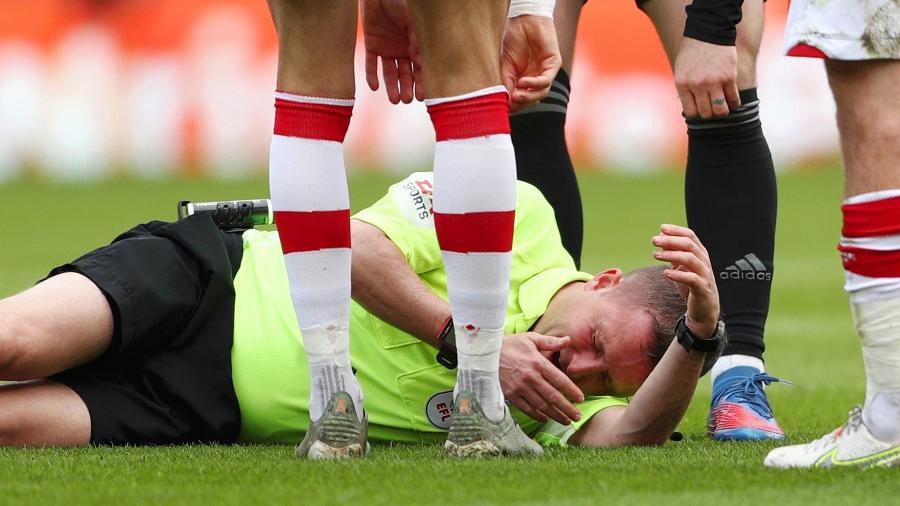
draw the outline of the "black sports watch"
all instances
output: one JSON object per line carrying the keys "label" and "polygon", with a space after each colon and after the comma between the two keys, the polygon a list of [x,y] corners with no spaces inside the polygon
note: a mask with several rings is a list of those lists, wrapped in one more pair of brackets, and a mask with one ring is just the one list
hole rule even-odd
{"label": "black sports watch", "polygon": [[439,346],[439,350],[436,356],[436,361],[446,368],[452,370],[456,368],[458,364],[458,359],[456,346],[454,326],[451,318],[448,318],[440,334],[438,335],[437,340]]}
{"label": "black sports watch", "polygon": [[714,334],[708,338],[700,338],[693,334],[687,326],[686,321],[686,313],[677,322],[675,326],[675,337],[678,342],[686,351],[690,352],[693,350],[704,352],[715,352],[723,345],[725,330],[725,323],[719,318]]}

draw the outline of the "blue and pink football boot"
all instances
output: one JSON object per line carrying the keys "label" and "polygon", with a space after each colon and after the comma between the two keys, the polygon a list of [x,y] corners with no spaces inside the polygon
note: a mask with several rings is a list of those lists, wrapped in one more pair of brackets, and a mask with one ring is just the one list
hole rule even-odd
{"label": "blue and pink football boot", "polygon": [[760,371],[753,367],[737,366],[723,372],[714,380],[711,406],[708,422],[708,433],[713,439],[721,441],[746,441],[779,440],[786,436],[775,419],[763,387],[771,383],[790,383]]}

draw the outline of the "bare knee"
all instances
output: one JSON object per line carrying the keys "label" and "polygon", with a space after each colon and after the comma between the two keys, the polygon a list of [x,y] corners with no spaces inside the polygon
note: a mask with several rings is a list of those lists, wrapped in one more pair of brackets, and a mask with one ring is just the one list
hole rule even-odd
{"label": "bare knee", "polygon": [[500,46],[506,23],[507,3],[501,0],[459,0],[452,2],[437,2],[429,0],[410,0],[409,7],[421,54],[425,93],[428,98],[453,96],[494,85],[500,84]]}
{"label": "bare knee", "polygon": [[846,171],[845,197],[879,190],[900,188],[900,172],[893,170],[900,155],[900,145],[895,141],[900,135],[900,100],[895,93],[896,83],[900,78],[900,62],[885,60],[859,61],[839,61],[827,60],[826,68],[837,107],[837,119]]}
{"label": "bare knee", "polygon": [[42,378],[48,374],[41,374],[39,361],[33,351],[29,349],[28,342],[29,331],[26,326],[18,326],[11,325],[12,333],[0,338],[0,381],[23,381]]}
{"label": "bare knee", "polygon": [[64,273],[50,278],[21,293],[0,301],[0,380],[23,380],[43,378],[93,360],[105,351],[111,341],[114,329],[114,316],[109,302],[99,287],[83,275],[75,273]]}
{"label": "bare knee", "polygon": [[27,378],[22,376],[24,362],[27,362],[27,351],[24,345],[30,332],[33,332],[26,321],[9,308],[10,304],[4,299],[0,304],[0,380],[11,381],[18,381],[31,378]]}
{"label": "bare knee", "polygon": [[341,98],[353,98],[355,91],[354,66],[353,61],[356,41],[357,9],[355,0],[328,1],[314,0],[269,0],[269,6],[278,37],[278,64],[276,85],[279,90],[302,95]]}

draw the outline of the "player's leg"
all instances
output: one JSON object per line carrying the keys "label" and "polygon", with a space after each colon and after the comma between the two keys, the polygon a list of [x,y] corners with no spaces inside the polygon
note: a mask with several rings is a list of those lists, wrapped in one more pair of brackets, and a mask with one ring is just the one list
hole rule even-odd
{"label": "player's leg", "polygon": [[[278,36],[278,64],[275,124],[269,163],[270,189],[295,310],[310,363],[311,383],[310,415],[314,422],[320,421],[330,406],[356,414],[357,432],[363,430],[362,392],[352,372],[349,353],[350,253],[349,200],[342,146],[351,115],[355,88],[353,64],[357,21],[357,0],[268,0]],[[309,440],[315,431],[311,429],[298,452],[305,455],[326,458],[342,453],[349,455],[364,451],[364,444],[344,444],[325,432],[315,434],[326,442],[309,451],[318,442]],[[353,401],[348,404],[343,393],[340,402],[332,402],[339,392],[346,392]]]}
{"label": "player's leg", "polygon": [[0,301],[0,380],[20,381],[43,378],[86,363],[100,356],[109,346],[114,330],[113,314],[107,299],[98,287],[84,275],[69,272],[53,276],[22,292]]}
{"label": "player's leg", "polygon": [[[773,269],[774,241],[777,199],[773,161],[758,118],[759,102],[756,91],[756,63],[763,27],[763,0],[748,0],[743,3],[743,18],[737,29],[738,79],[742,107],[726,116],[712,119],[687,118],[689,143],[685,185],[685,201],[688,224],[703,240],[709,251],[716,274],[724,317],[728,327],[729,343],[712,372],[714,391],[709,423],[710,434],[717,439],[781,439],[783,433],[772,415],[762,387],[774,378],[763,374],[764,328],[768,311]],[[670,61],[674,62],[683,37],[686,0],[650,0],[640,4],[655,25]]]}
{"label": "player's leg", "polygon": [[[499,360],[507,303],[514,217],[516,175],[515,158],[509,132],[509,109],[507,93],[500,80],[500,50],[507,10],[506,0],[470,0],[447,2],[411,0],[409,5],[421,52],[426,101],[436,133],[434,191],[435,226],[447,274],[448,291],[455,328],[459,362],[455,411],[448,440],[448,451],[462,456],[502,452],[539,452],[514,424],[505,406],[498,378]],[[485,439],[479,423],[467,428],[463,422],[473,421],[475,415],[480,422],[492,424],[498,439]],[[457,443],[470,449],[455,452],[451,447]],[[475,435],[471,443],[456,436]]]}
{"label": "player's leg", "polygon": [[[102,291],[84,275],[70,272],[56,275],[20,293],[0,301],[0,380],[22,381],[46,377],[89,362],[102,354],[112,339],[114,327],[112,310]],[[0,386],[0,446],[72,446],[88,444],[90,439],[90,416],[82,399],[68,387],[53,381],[43,380]]]}
{"label": "player's leg", "polygon": [[41,380],[24,383],[12,384],[0,386],[0,446],[28,447],[71,446],[82,446],[90,443],[91,427],[91,419],[85,403],[74,391],[64,385],[48,380]]}
{"label": "player's leg", "polygon": [[867,397],[862,418],[873,435],[884,441],[900,443],[900,244],[896,241],[900,235],[900,99],[896,95],[896,87],[900,79],[900,59],[858,62],[827,61],[826,67],[837,106],[837,117],[846,174],[842,254],[848,279],[846,284],[862,345],[867,381]]}
{"label": "player's leg", "polygon": [[900,78],[900,60],[874,60],[870,61],[828,61],[826,67],[837,107],[837,118],[846,173],[842,236],[840,247],[846,278],[845,289],[848,293],[856,326],[861,342],[866,375],[866,402],[862,411],[854,408],[847,423],[839,430],[812,444],[783,447],[771,452],[766,459],[766,465],[781,467],[813,467],[846,465],[865,466],[900,465],[900,99],[896,92],[896,84]]}
{"label": "player's leg", "polygon": [[570,80],[578,21],[584,0],[558,0],[555,7],[554,18],[563,64],[553,83],[548,96],[535,106],[510,115],[511,134],[515,150],[518,179],[532,184],[538,188],[553,207],[563,245],[579,266],[583,240],[583,214],[579,186],[565,140],[565,123],[570,90]]}

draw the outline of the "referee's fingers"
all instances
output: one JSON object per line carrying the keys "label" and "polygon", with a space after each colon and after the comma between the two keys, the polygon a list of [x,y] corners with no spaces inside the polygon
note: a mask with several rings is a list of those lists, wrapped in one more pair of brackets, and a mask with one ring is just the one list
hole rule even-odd
{"label": "referee's fingers", "polygon": [[574,402],[582,402],[584,399],[584,395],[580,388],[566,375],[548,360],[543,363],[540,371],[541,375],[554,390],[561,394],[561,396]]}
{"label": "referee's fingers", "polygon": [[[541,396],[549,409],[542,409],[543,412],[560,423],[567,424],[568,421],[564,422],[563,420],[579,420],[581,415],[577,408],[571,403],[566,398],[563,394],[549,383],[544,383],[537,384],[536,389]],[[553,416],[557,414],[565,417]]]}
{"label": "referee's fingers", "polygon": [[567,425],[571,423],[570,418],[564,413],[554,407],[539,391],[529,390],[524,393],[523,396],[533,408],[543,416],[545,420],[549,418],[563,425]]}
{"label": "referee's fingers", "polygon": [[529,417],[540,422],[546,422],[549,420],[547,416],[542,413],[523,397],[519,396],[514,398],[509,399],[516,407]]}

